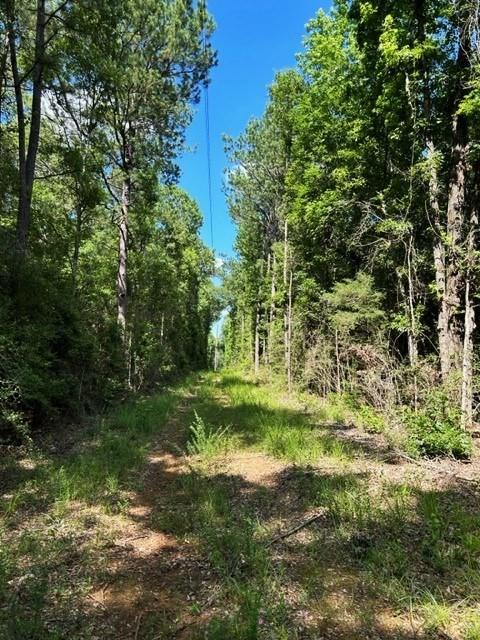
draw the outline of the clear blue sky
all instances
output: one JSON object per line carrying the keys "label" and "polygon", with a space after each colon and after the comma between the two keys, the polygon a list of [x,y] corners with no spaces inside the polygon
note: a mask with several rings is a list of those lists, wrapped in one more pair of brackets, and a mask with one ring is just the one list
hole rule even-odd
{"label": "clear blue sky", "polygon": [[[315,15],[320,8],[330,9],[331,0],[209,0],[209,8],[215,19],[217,27],[212,43],[218,52],[218,66],[213,70],[209,94],[212,166],[214,245],[217,254],[232,254],[235,231],[229,217],[222,188],[224,170],[227,164],[223,149],[222,134],[237,136],[243,131],[249,119],[262,114],[267,98],[267,89],[273,79],[275,72],[295,65],[295,54],[301,50],[305,23]],[[204,105],[202,100],[187,136],[187,144],[195,150],[184,155],[180,162],[182,173],[181,184],[199,204],[205,219],[202,236],[210,247],[210,231]]]}

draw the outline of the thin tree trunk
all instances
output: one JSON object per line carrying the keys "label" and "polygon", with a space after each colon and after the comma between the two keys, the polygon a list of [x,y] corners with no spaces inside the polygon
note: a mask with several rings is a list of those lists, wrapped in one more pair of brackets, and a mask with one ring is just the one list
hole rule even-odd
{"label": "thin tree trunk", "polygon": [[[240,350],[241,360],[243,361],[245,353],[245,314],[243,310],[242,311],[241,317],[240,332],[240,337],[241,345]],[[235,335],[235,340],[234,344],[236,345],[236,332],[234,327]]]}
{"label": "thin tree trunk", "polygon": [[119,244],[118,261],[117,284],[117,294],[118,298],[117,307],[117,321],[124,339],[127,337],[125,333],[128,304],[127,275],[128,241],[128,221],[131,192],[131,179],[128,173],[124,177],[122,192],[121,215],[119,226]]}
{"label": "thin tree trunk", "polygon": [[293,273],[290,269],[290,274],[288,296],[288,330],[287,334],[288,340],[287,374],[287,378],[288,390],[290,394],[292,390],[292,305],[293,283]]}
{"label": "thin tree trunk", "polygon": [[[287,277],[288,273],[288,222],[285,218],[284,227],[284,250],[283,273],[283,285],[285,294],[287,293],[288,283]],[[288,376],[289,363],[288,348],[288,303],[284,305],[284,362],[285,372]]]}
{"label": "thin tree trunk", "polygon": [[335,330],[335,343],[336,365],[336,390],[337,394],[341,394],[341,379],[340,364],[339,343],[338,334],[338,330]]}
{"label": "thin tree trunk", "polygon": [[464,429],[470,427],[473,422],[473,366],[474,348],[473,337],[476,326],[475,319],[475,313],[473,297],[474,293],[474,281],[475,255],[478,232],[480,191],[480,162],[476,161],[475,165],[473,195],[471,207],[467,245],[465,285],[465,309],[463,355],[462,368],[462,380],[461,403],[462,425]]}
{"label": "thin tree trunk", "polygon": [[260,321],[260,302],[257,302],[256,309],[255,317],[254,336],[254,368],[255,374],[259,374],[260,362],[260,327],[259,329]]}
{"label": "thin tree trunk", "polygon": [[[270,356],[271,356],[270,350],[271,348],[271,313],[269,317],[267,313],[266,322],[267,320],[267,334],[264,338],[263,343],[263,357],[265,365],[269,364],[271,360]],[[267,259],[267,271],[266,276],[268,281],[272,268],[272,255],[270,251],[269,251]]]}
{"label": "thin tree trunk", "polygon": [[18,153],[18,163],[19,177],[18,192],[19,200],[18,205],[16,243],[16,253],[22,255],[23,251],[22,247],[26,247],[26,230],[25,226],[28,220],[26,166],[26,136],[25,113],[22,88],[18,64],[15,25],[15,5],[13,1],[8,4],[9,16],[8,33],[10,57],[15,96],[17,123]]}
{"label": "thin tree trunk", "polygon": [[273,361],[274,324],[275,320],[275,306],[276,284],[275,276],[276,266],[276,257],[273,253],[272,263],[271,280],[271,295],[270,306],[269,329],[269,336],[268,340],[269,348],[269,359],[270,365]]}
{"label": "thin tree trunk", "polygon": [[81,208],[79,207],[76,214],[76,224],[74,242],[74,247],[72,261],[72,274],[73,288],[75,291],[77,284],[78,268],[81,242],[82,238],[82,217]]}
{"label": "thin tree trunk", "polygon": [[[2,119],[3,104],[4,92],[4,87],[7,83],[7,76],[6,71],[9,52],[9,28],[7,23],[7,28],[4,37],[4,41],[0,58],[0,122]],[[8,23],[8,15],[7,17],[7,21]]]}
{"label": "thin tree trunk", "polygon": [[164,332],[165,320],[165,316],[164,312],[162,312],[161,317],[160,337],[160,345],[163,345],[164,339]]}
{"label": "thin tree trunk", "polygon": [[[19,202],[16,231],[16,253],[22,259],[26,254],[31,218],[31,208],[37,156],[40,138],[41,120],[41,106],[42,102],[45,47],[45,28],[46,24],[45,5],[45,0],[37,0],[36,17],[36,25],[32,87],[32,97],[28,148],[25,150],[25,120],[21,82],[19,77],[16,50],[15,35],[13,29],[10,29],[10,51],[16,98],[19,142],[23,138],[19,147],[19,165],[20,183]],[[14,11],[14,3],[12,3],[12,11]]]}
{"label": "thin tree trunk", "polygon": [[473,335],[475,328],[475,316],[471,290],[471,274],[467,275],[465,290],[465,322],[462,369],[462,379],[461,402],[462,427],[465,429],[471,426],[473,421]]}
{"label": "thin tree trunk", "polygon": [[409,240],[407,251],[407,266],[408,288],[408,310],[410,318],[410,326],[408,338],[409,356],[410,365],[414,368],[416,368],[418,363],[418,345],[417,340],[418,336],[417,323],[415,312],[415,299],[413,267],[412,263],[413,245],[413,236],[411,233]]}

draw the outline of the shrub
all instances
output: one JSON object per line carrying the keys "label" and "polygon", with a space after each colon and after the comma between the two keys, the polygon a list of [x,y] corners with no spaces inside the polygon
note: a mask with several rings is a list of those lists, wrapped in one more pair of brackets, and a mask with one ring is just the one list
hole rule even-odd
{"label": "shrub", "polygon": [[472,445],[471,436],[460,427],[460,411],[450,400],[444,390],[436,390],[427,397],[424,407],[415,412],[411,409],[407,409],[404,414],[404,419],[408,432],[407,448],[413,455],[430,456],[437,456],[448,455],[460,458],[468,458],[472,452]]}

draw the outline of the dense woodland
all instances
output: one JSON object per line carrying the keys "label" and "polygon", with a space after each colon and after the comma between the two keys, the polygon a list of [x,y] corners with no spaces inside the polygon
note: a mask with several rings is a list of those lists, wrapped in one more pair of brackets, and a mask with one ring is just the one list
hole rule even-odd
{"label": "dense woodland", "polygon": [[228,363],[252,365],[257,372],[262,366],[283,377],[290,390],[295,383],[325,396],[333,392],[370,406],[372,422],[375,412],[409,426],[416,452],[469,454],[469,439],[458,430],[472,425],[477,404],[478,346],[475,330],[478,319],[478,218],[480,174],[479,122],[480,96],[479,3],[473,0],[338,1],[329,15],[321,12],[308,24],[304,50],[298,56],[298,68],[277,74],[263,118],[252,120],[241,137],[226,140],[231,164],[227,179],[230,210],[238,228],[236,247],[240,258],[231,264],[226,286],[231,312],[225,327],[225,358]]}
{"label": "dense woodland", "polygon": [[[263,116],[250,121],[241,136],[224,138],[228,162],[224,190],[237,233],[234,257],[217,256],[201,239],[202,215],[194,199],[178,186],[186,132],[219,59],[212,43],[215,24],[203,0],[0,0],[0,639],[15,640],[480,640],[480,341],[479,337],[480,75],[480,0],[335,0],[331,11],[311,16],[295,67],[274,77]],[[238,48],[237,13],[227,9],[218,25],[227,47]],[[237,3],[240,15],[268,15],[261,1]],[[275,1],[284,24],[300,0]],[[287,38],[265,23],[265,47]]]}
{"label": "dense woodland", "polygon": [[4,0],[0,9],[0,246],[0,431],[3,438],[100,409],[131,391],[147,391],[186,370],[206,366],[208,334],[215,309],[211,277],[214,265],[212,252],[198,238],[202,217],[195,202],[176,185],[178,170],[175,161],[182,149],[184,132],[216,56],[208,42],[214,25],[203,2],[143,0],[27,1]]}

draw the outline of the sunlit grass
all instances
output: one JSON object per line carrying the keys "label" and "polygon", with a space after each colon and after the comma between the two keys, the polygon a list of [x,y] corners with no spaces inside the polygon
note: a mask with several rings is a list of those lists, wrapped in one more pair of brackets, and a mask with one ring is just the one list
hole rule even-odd
{"label": "sunlit grass", "polygon": [[[149,516],[149,527],[191,544],[207,564],[214,588],[215,610],[203,612],[201,602],[188,602],[193,616],[199,615],[199,638],[253,640],[270,637],[280,640],[295,638],[295,606],[309,612],[322,611],[335,623],[335,588],[344,593],[339,575],[348,576],[348,596],[354,604],[359,637],[377,633],[377,610],[390,609],[400,621],[414,622],[421,638],[460,630],[466,640],[480,640],[480,513],[459,493],[425,488],[414,476],[391,480],[386,466],[382,477],[375,474],[353,448],[335,436],[327,425],[350,423],[350,409],[344,398],[333,396],[321,403],[287,395],[280,389],[231,373],[206,375],[182,388],[123,406],[80,436],[64,456],[31,451],[29,463],[19,473],[18,485],[3,499],[3,526],[0,535],[9,545],[0,547],[0,630],[7,639],[77,638],[76,629],[84,624],[82,639],[89,638],[86,619],[79,621],[67,609],[102,576],[101,550],[107,535],[85,540],[82,520],[75,512],[82,507],[96,509],[103,519],[124,517],[131,492],[141,489],[142,468],[154,439],[160,435],[182,396],[189,398],[178,419],[178,456],[185,455],[185,468],[173,478],[165,502]],[[251,451],[284,460],[277,484],[265,486],[226,471],[230,456]],[[323,512],[321,525],[306,529],[303,536],[269,547],[272,536],[306,517],[313,511]],[[52,605],[64,621],[46,632],[44,614]],[[170,636],[159,634],[160,622],[152,622],[152,635],[162,640]],[[68,577],[72,560],[79,567],[74,584]],[[282,501],[285,511],[278,522],[277,502]],[[21,534],[14,529],[20,522],[25,528]],[[25,575],[23,586],[11,588]],[[361,598],[352,585],[361,585]],[[294,592],[296,601],[284,597]]]}

